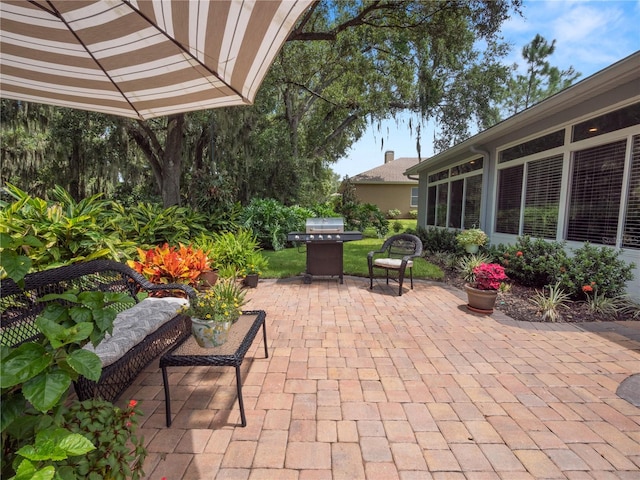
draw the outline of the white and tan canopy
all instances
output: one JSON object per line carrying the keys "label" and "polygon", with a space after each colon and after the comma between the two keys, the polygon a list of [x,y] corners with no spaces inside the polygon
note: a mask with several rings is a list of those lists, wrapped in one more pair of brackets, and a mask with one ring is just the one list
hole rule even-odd
{"label": "white and tan canopy", "polygon": [[259,87],[275,57],[299,17],[313,0],[130,0],[0,0],[0,97],[63,106],[143,119],[181,112],[252,103]]}

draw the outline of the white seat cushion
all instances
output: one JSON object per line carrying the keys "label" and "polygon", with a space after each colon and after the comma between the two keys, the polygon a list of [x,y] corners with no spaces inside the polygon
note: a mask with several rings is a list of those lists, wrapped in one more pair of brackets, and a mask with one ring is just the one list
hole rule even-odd
{"label": "white seat cushion", "polygon": [[148,297],[132,307],[118,314],[114,322],[112,335],[107,334],[98,346],[94,348],[90,342],[84,348],[97,354],[100,358],[104,367],[114,363],[145,338],[149,334],[174,317],[183,306],[189,304],[187,299],[171,297],[158,298]]}
{"label": "white seat cushion", "polygon": [[[400,269],[402,261],[401,259],[391,258],[380,258],[374,260],[374,265],[385,268],[394,269]],[[409,260],[406,265],[407,269],[413,266],[413,261]]]}

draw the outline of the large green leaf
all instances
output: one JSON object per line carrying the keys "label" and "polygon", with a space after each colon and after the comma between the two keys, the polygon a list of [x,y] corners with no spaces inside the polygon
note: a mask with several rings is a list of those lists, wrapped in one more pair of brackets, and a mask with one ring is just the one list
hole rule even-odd
{"label": "large green leaf", "polygon": [[45,413],[53,407],[67,391],[71,384],[71,378],[69,374],[63,371],[47,372],[25,383],[23,387],[23,393],[26,399],[40,412]]}
{"label": "large green leaf", "polygon": [[101,332],[112,332],[113,322],[118,313],[111,309],[107,308],[102,310],[97,310],[93,312],[93,319],[96,325]]}
{"label": "large green leaf", "polygon": [[65,345],[72,343],[79,343],[88,338],[91,334],[94,327],[92,323],[88,322],[79,323],[68,328],[66,328],[51,321],[46,318],[39,317],[36,321],[37,326],[47,338],[50,342],[53,348],[57,349]]}
{"label": "large green leaf", "polygon": [[99,357],[94,353],[84,349],[80,349],[71,353],[67,358],[68,364],[77,372],[84,377],[94,381],[98,381],[102,371],[102,363]]}
{"label": "large green leaf", "polygon": [[104,304],[104,300],[105,294],[99,291],[84,291],[78,294],[78,301],[83,305],[92,309],[99,309],[103,308]]}
{"label": "large green leaf", "polygon": [[0,273],[4,279],[5,275],[17,282],[23,279],[24,277],[29,271],[31,269],[32,263],[30,258],[22,255],[18,255],[17,253],[10,250],[3,250],[2,255],[2,264],[0,267]]}
{"label": "large green leaf", "polygon": [[48,354],[43,346],[35,343],[25,343],[14,350],[4,358],[0,367],[0,388],[6,388],[11,387],[27,381],[40,373],[47,368],[51,361],[51,356]]}
{"label": "large green leaf", "polygon": [[53,428],[40,431],[37,433],[34,445],[27,445],[21,448],[16,453],[32,461],[56,460],[62,460],[72,456],[83,455],[96,448],[87,438],[80,434],[74,433],[62,428]]}
{"label": "large green leaf", "polygon": [[4,432],[5,429],[16,419],[23,413],[25,405],[25,399],[20,395],[15,395],[2,400],[2,407],[0,410],[0,431]]}
{"label": "large green leaf", "polygon": [[10,480],[50,480],[54,478],[55,472],[55,468],[52,466],[47,466],[39,470],[28,460],[26,459],[19,463],[15,476]]}

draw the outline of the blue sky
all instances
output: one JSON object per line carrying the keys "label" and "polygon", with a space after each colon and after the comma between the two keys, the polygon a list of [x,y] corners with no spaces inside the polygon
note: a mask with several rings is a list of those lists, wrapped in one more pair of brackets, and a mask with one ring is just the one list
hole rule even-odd
{"label": "blue sky", "polygon": [[[523,16],[512,18],[503,25],[502,35],[514,48],[505,63],[523,65],[521,54],[522,47],[527,44],[539,33],[548,41],[556,40],[556,50],[549,63],[562,69],[572,66],[582,74],[579,81],[624,58],[640,49],[640,0],[548,0],[524,0]],[[390,120],[383,123],[381,128],[370,128],[342,159],[332,166],[333,170],[342,178],[346,175],[352,176],[381,165],[384,161],[384,150],[394,150],[395,158],[408,157],[417,157],[416,142],[405,123]],[[421,145],[422,158],[432,155],[433,125],[424,124]]]}

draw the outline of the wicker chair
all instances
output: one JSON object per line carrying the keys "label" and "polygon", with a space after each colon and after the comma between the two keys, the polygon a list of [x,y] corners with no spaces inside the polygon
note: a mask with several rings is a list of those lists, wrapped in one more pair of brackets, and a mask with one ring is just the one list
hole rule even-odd
{"label": "wicker chair", "polygon": [[421,241],[417,236],[410,234],[399,234],[388,238],[383,244],[380,250],[373,251],[369,252],[367,258],[369,271],[370,285],[371,290],[373,286],[374,268],[384,269],[386,273],[386,283],[389,284],[389,270],[398,271],[399,295],[402,296],[404,278],[406,269],[409,269],[411,284],[411,289],[413,289],[413,279],[412,270],[414,258],[418,258],[422,256],[423,246]]}

